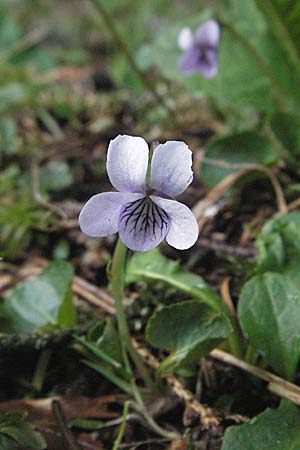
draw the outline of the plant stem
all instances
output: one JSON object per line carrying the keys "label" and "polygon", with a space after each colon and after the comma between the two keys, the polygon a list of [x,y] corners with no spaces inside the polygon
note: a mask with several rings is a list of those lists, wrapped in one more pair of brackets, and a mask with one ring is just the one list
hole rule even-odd
{"label": "plant stem", "polygon": [[73,435],[69,429],[66,423],[65,419],[60,402],[57,400],[53,400],[52,403],[52,409],[58,425],[63,435],[64,439],[68,445],[69,450],[81,450],[81,448],[77,444],[75,439]]}
{"label": "plant stem", "polygon": [[157,92],[155,85],[152,81],[147,75],[139,66],[136,61],[130,49],[125,42],[122,36],[119,32],[115,25],[114,21],[112,17],[104,7],[101,0],[91,0],[102,17],[104,22],[109,30],[113,38],[120,49],[123,53],[129,65],[135,73],[136,73],[143,83],[150,91],[157,102],[157,103],[161,105],[171,118],[174,125],[178,126],[178,122],[174,112],[169,106],[166,102],[164,98]]}
{"label": "plant stem", "polygon": [[242,339],[243,339],[239,324],[235,316],[231,315],[230,317],[227,312],[227,317],[229,318],[231,325],[233,328],[233,332],[228,338],[228,342],[230,346],[231,351],[236,357],[241,358],[243,357]]}
{"label": "plant stem", "polygon": [[121,443],[125,430],[128,413],[129,406],[129,402],[125,402],[123,410],[122,419],[123,419],[120,427],[118,435],[114,443],[113,449],[111,450],[118,450],[119,447]]}
{"label": "plant stem", "polygon": [[146,406],[145,405],[137,387],[133,381],[132,383],[133,393],[136,403],[134,406],[140,412],[151,429],[159,435],[170,440],[178,439],[179,435],[177,433],[163,429],[160,425],[155,422],[155,421],[149,413]]}
{"label": "plant stem", "polygon": [[48,348],[42,350],[39,356],[35,370],[32,380],[32,385],[36,392],[39,393],[41,392],[44,382],[49,362],[52,354],[52,350]]}
{"label": "plant stem", "polygon": [[228,22],[222,18],[217,18],[218,22],[228,30],[240,43],[244,47],[260,69],[263,73],[268,79],[272,88],[278,104],[279,108],[284,112],[288,112],[288,107],[285,98],[286,96],[277,80],[274,76],[272,71],[261,56],[245,37],[235,28]]}
{"label": "plant stem", "polygon": [[127,248],[119,238],[118,240],[115,249],[112,262],[111,273],[112,292],[114,297],[117,320],[121,343],[124,344],[124,351],[123,353],[125,366],[130,373],[131,369],[126,352],[126,348],[135,365],[148,387],[153,385],[152,381],[139,355],[133,346],[127,322],[123,306],[123,296],[125,280],[125,272]]}
{"label": "plant stem", "polygon": [[255,362],[257,358],[257,354],[253,348],[249,343],[248,346],[247,350],[245,354],[244,361],[249,364],[255,364]]}

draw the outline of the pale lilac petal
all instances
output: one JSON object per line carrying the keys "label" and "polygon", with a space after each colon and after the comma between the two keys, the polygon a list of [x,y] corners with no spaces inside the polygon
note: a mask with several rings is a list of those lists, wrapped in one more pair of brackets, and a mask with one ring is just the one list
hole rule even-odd
{"label": "pale lilac petal", "polygon": [[144,193],[148,163],[149,152],[148,145],[144,139],[140,137],[124,135],[120,135],[110,141],[107,156],[107,170],[109,178],[112,184],[117,190],[125,192],[133,192]]}
{"label": "pale lilac petal", "polygon": [[116,233],[118,230],[118,222],[121,209],[123,204],[143,198],[143,194],[131,193],[109,192],[102,193],[92,196],[84,206],[79,215],[79,223],[82,231],[89,236],[94,237],[107,236]]}
{"label": "pale lilac petal", "polygon": [[158,145],[154,152],[151,163],[150,182],[150,188],[154,189],[161,192],[166,195],[173,197],[179,195],[187,188],[192,181],[193,177],[192,166],[192,152],[184,142],[178,141],[167,141],[166,143]]}
{"label": "pale lilac petal", "polygon": [[197,66],[198,70],[207,78],[211,78],[215,76],[217,74],[218,68],[218,59],[216,51],[213,49],[203,49],[200,56]]}
{"label": "pale lilac petal", "polygon": [[178,64],[178,68],[182,74],[186,75],[190,75],[192,74],[199,69],[198,65],[200,56],[200,52],[198,48],[194,46],[193,46],[187,50],[180,56]]}
{"label": "pale lilac petal", "polygon": [[120,238],[129,249],[136,251],[147,251],[159,245],[165,237],[169,230],[170,222],[168,215],[158,206],[148,198],[144,198],[133,202],[128,203],[122,207],[119,219],[119,223],[118,227]]}
{"label": "pale lilac petal", "polygon": [[178,36],[177,41],[179,48],[183,50],[187,50],[192,47],[194,38],[191,30],[189,27],[185,27],[179,32]]}
{"label": "pale lilac petal", "polygon": [[195,41],[198,45],[202,47],[202,46],[215,48],[218,46],[220,37],[220,27],[218,23],[218,22],[213,19],[210,19],[200,25],[197,29],[195,33]]}
{"label": "pale lilac petal", "polygon": [[177,201],[158,197],[153,195],[151,198],[158,206],[166,212],[170,219],[170,226],[169,231],[166,237],[168,244],[180,250],[187,249],[194,245],[198,238],[199,231],[197,221],[191,210],[185,205]]}

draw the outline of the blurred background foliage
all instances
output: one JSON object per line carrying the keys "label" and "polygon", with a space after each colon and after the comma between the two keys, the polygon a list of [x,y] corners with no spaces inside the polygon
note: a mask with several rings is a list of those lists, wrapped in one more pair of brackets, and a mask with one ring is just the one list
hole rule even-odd
{"label": "blurred background foliage", "polygon": [[[34,238],[43,240],[43,232],[55,228],[56,218],[76,217],[80,204],[90,192],[96,191],[97,174],[104,174],[104,162],[94,157],[89,164],[86,159],[101,137],[111,137],[120,132],[147,133],[149,140],[161,138],[168,133],[181,139],[186,135],[200,136],[206,128],[208,137],[218,131],[218,136],[208,143],[200,176],[205,185],[211,187],[244,164],[260,164],[271,167],[282,159],[293,171],[300,152],[300,122],[299,109],[300,91],[299,4],[295,1],[229,0],[217,1],[177,1],[158,0],[147,2],[128,0],[0,0],[0,214],[1,255],[11,257],[20,256]],[[217,18],[221,26],[221,39],[219,51],[219,72],[213,80],[207,80],[200,73],[185,77],[177,69],[180,52],[177,45],[177,34],[183,26],[194,28],[209,17]],[[51,204],[63,200],[73,203],[62,210]],[[84,179],[81,157],[89,168],[89,180]],[[212,164],[214,160],[227,161],[227,168]],[[128,59],[128,51],[137,66],[136,71]],[[103,7],[110,20],[103,17]],[[116,41],[116,33],[121,39],[122,43]]]}

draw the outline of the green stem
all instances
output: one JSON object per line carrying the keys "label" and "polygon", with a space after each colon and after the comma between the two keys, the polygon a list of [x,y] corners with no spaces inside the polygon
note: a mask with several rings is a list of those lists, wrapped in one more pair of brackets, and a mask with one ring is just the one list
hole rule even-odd
{"label": "green stem", "polygon": [[160,425],[155,422],[155,421],[149,413],[147,407],[146,407],[137,387],[134,382],[135,381],[132,381],[132,385],[133,393],[135,400],[135,408],[140,412],[151,429],[159,435],[163,437],[172,441],[176,439],[178,439],[179,435],[177,433],[163,429]]}
{"label": "green stem", "polygon": [[42,350],[40,355],[39,356],[38,360],[32,380],[32,385],[34,389],[37,393],[40,393],[42,389],[44,383],[47,370],[48,366],[52,353],[52,349],[47,348],[43,350]]}
{"label": "green stem", "polygon": [[125,430],[128,413],[129,406],[129,402],[125,402],[123,410],[122,419],[122,423],[120,427],[118,435],[114,443],[113,449],[111,450],[118,450],[119,447],[121,443]]}
{"label": "green stem", "polygon": [[233,333],[228,337],[228,341],[230,346],[231,351],[235,356],[239,358],[243,358],[243,344],[242,346],[243,337],[240,328],[239,324],[236,317],[230,314],[227,314],[227,318],[228,317],[233,328]]}
{"label": "green stem", "polygon": [[263,73],[268,79],[272,88],[278,104],[279,108],[284,112],[288,112],[288,106],[285,99],[286,96],[277,80],[274,76],[272,71],[269,67],[264,60],[256,50],[243,35],[228,22],[222,18],[218,18],[218,22],[228,30],[240,43],[246,50],[256,63]]}
{"label": "green stem", "polygon": [[101,0],[91,0],[102,17],[104,22],[109,30],[114,40],[119,48],[123,53],[129,65],[135,73],[136,73],[143,83],[150,91],[157,102],[157,103],[161,105],[171,118],[174,125],[178,126],[178,122],[174,112],[173,111],[166,102],[164,98],[157,92],[155,85],[152,80],[148,78],[147,74],[140,68],[135,59],[130,49],[125,42],[122,36],[119,32],[115,25],[114,21],[112,17],[104,7]]}
{"label": "green stem", "polygon": [[246,351],[244,359],[247,363],[256,365],[255,364],[257,358],[257,354],[251,345],[248,345],[247,351]]}
{"label": "green stem", "polygon": [[114,297],[118,327],[121,341],[124,345],[124,350],[123,354],[124,358],[124,362],[127,369],[130,373],[131,369],[126,352],[126,348],[141,376],[149,388],[153,383],[139,355],[133,346],[123,306],[123,296],[125,281],[125,272],[127,248],[119,238],[115,248],[112,262],[111,273],[111,278],[112,292]]}
{"label": "green stem", "polygon": [[216,301],[214,305],[214,309],[223,314],[228,318],[233,329],[232,334],[228,338],[228,342],[230,347],[231,353],[237,357],[242,359],[244,354],[243,343],[243,336],[239,324],[237,317],[230,310],[227,306],[222,300],[221,297],[216,294]]}

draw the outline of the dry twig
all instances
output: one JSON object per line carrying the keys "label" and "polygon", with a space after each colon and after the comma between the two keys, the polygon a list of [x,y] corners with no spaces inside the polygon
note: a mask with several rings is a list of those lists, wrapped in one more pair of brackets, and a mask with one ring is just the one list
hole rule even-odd
{"label": "dry twig", "polygon": [[294,384],[289,382],[278,376],[273,374],[270,372],[250,364],[244,361],[239,359],[231,354],[218,349],[214,349],[210,354],[210,356],[223,362],[232,365],[241,369],[259,378],[268,382],[268,389],[275,394],[281,397],[286,398],[298,405],[300,405],[300,387]]}
{"label": "dry twig", "polygon": [[208,161],[214,164],[223,167],[240,169],[229,175],[208,192],[205,198],[201,200],[193,207],[193,211],[198,220],[199,228],[202,228],[210,216],[208,213],[210,209],[240,178],[250,172],[256,171],[264,173],[269,178],[274,190],[276,197],[278,212],[283,214],[287,212],[287,207],[282,189],[276,177],[271,170],[260,164],[240,164],[236,165],[227,163],[226,161],[206,159]]}

